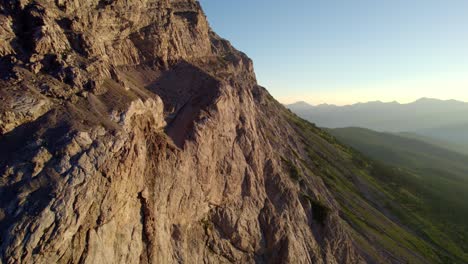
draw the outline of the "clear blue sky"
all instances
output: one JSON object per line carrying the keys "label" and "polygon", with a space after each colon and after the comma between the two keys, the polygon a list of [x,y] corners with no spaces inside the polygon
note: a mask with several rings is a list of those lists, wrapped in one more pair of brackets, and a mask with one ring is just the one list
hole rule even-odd
{"label": "clear blue sky", "polygon": [[345,104],[373,100],[408,102],[423,97],[468,101],[468,0],[200,0],[211,25],[218,34],[232,42],[235,47],[243,51],[253,59],[259,83],[264,86],[281,102],[288,103],[299,100],[304,100],[314,104],[321,103]]}

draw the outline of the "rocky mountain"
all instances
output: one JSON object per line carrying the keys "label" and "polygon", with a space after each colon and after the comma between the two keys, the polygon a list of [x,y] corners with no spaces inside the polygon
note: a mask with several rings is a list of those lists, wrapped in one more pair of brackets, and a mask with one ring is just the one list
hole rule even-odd
{"label": "rocky mountain", "polygon": [[[335,128],[352,127],[361,127],[384,132],[416,132],[425,135],[430,136],[438,133],[430,131],[437,130],[464,125],[468,124],[468,103],[454,100],[442,100],[426,98],[422,98],[412,103],[402,104],[395,102],[384,103],[379,101],[342,106],[330,105],[325,104],[314,106],[301,102],[295,104],[287,105],[287,107],[302,117],[312,121],[321,127]],[[450,139],[450,135],[444,135],[440,139]],[[468,137],[463,138],[468,144]]]}
{"label": "rocky mountain", "polygon": [[387,197],[379,195],[369,168],[354,160],[355,153],[337,142],[325,132],[289,112],[257,84],[251,60],[211,31],[199,3],[193,0],[14,0],[0,2],[0,198],[0,263],[378,263],[426,263],[449,259],[459,260],[408,229],[384,207]]}

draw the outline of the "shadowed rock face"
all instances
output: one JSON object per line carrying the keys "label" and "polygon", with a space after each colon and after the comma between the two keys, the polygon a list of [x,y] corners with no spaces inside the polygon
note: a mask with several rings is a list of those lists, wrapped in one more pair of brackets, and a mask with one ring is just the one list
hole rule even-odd
{"label": "shadowed rock face", "polygon": [[[1,107],[0,115],[0,263],[356,263],[368,261],[349,236],[349,226],[338,216],[339,205],[320,178],[302,164],[309,160],[303,147],[305,139],[287,118],[287,111],[256,83],[251,60],[211,31],[198,2],[190,0],[79,0],[20,0],[0,2]],[[327,153],[339,153],[317,136],[317,146],[323,146]],[[324,209],[318,211],[311,199],[319,201]],[[324,154],[333,162],[336,158],[331,154]]]}

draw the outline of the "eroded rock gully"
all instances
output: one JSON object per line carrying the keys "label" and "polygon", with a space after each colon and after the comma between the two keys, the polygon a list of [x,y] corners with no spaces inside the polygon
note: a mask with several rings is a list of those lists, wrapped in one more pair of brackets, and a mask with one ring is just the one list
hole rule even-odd
{"label": "eroded rock gully", "polygon": [[[306,160],[303,140],[285,116],[286,110],[256,83],[251,60],[211,31],[198,2],[190,0],[94,0],[72,1],[21,0],[0,2],[0,54],[1,58],[0,155],[0,263],[355,263],[366,262],[348,233],[348,227],[339,216],[337,203],[320,178],[302,165],[301,160]],[[317,221],[308,198],[318,200],[330,211],[323,221]],[[300,183],[291,176],[291,165],[306,176]],[[285,166],[284,156],[293,163]]]}

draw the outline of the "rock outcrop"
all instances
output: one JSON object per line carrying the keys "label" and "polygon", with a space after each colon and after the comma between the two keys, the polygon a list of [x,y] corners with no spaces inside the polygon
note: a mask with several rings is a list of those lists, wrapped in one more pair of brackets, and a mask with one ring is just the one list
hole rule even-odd
{"label": "rock outcrop", "polygon": [[[54,0],[18,0],[0,2],[1,107],[0,113],[0,263],[358,263],[376,261],[352,239],[349,225],[340,217],[340,205],[319,176],[319,170],[308,155],[304,143],[312,140],[297,132],[298,127],[288,119],[289,113],[256,83],[251,60],[211,31],[198,2],[193,0]],[[332,164],[342,154],[322,138],[316,137],[316,151]]]}

